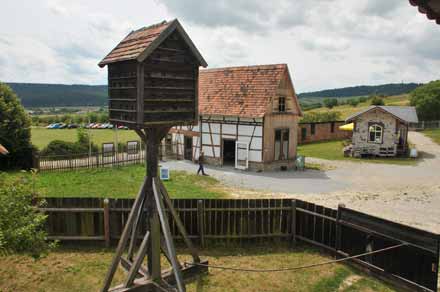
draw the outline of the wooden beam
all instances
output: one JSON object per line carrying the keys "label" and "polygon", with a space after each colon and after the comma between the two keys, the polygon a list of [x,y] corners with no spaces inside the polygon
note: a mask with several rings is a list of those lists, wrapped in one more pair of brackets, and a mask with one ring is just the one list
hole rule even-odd
{"label": "wooden beam", "polygon": [[106,275],[103,288],[100,290],[103,292],[107,292],[109,289],[115,273],[119,263],[125,247],[126,246],[135,215],[140,207],[142,201],[145,194],[146,179],[145,179],[140,189],[136,199],[131,210],[125,226],[119,242],[114,256],[110,267]]}
{"label": "wooden beam", "polygon": [[149,231],[147,231],[136,255],[136,257],[128,273],[128,275],[124,284],[125,287],[129,287],[132,286],[134,280],[141,266],[147,250],[148,242],[150,235]]}
{"label": "wooden beam", "polygon": [[180,266],[177,261],[177,257],[174,245],[167,218],[164,209],[162,198],[158,191],[157,178],[153,177],[152,185],[155,202],[161,225],[164,237],[167,250],[170,257],[171,262],[177,286],[179,292],[185,292],[186,290],[183,280],[182,274],[180,268]]}

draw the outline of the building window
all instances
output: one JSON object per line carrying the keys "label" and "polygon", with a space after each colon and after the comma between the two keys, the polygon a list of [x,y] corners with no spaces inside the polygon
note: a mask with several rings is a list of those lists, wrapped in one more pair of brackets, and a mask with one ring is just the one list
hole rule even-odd
{"label": "building window", "polygon": [[284,160],[288,159],[289,139],[289,129],[281,129],[279,130],[275,130],[275,160]]}
{"label": "building window", "polygon": [[278,111],[281,112],[285,112],[286,110],[286,98],[284,97],[279,97],[278,102]]}
{"label": "building window", "polygon": [[378,124],[371,124],[369,127],[369,142],[378,143],[382,143],[383,135],[383,126]]}
{"label": "building window", "polygon": [[316,129],[316,124],[312,123],[311,126],[311,135],[315,135]]}

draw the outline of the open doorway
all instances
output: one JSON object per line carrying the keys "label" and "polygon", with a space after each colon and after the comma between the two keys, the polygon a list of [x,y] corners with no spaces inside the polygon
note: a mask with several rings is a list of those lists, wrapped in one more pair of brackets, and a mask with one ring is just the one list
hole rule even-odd
{"label": "open doorway", "polygon": [[222,144],[223,142],[223,149],[222,153],[223,159],[223,165],[230,165],[234,166],[235,164],[235,151],[236,153],[235,144],[235,140],[229,139],[223,139]]}
{"label": "open doorway", "polygon": [[191,160],[192,162],[192,151],[193,153],[192,144],[192,137],[185,136],[184,139],[184,159],[187,160]]}

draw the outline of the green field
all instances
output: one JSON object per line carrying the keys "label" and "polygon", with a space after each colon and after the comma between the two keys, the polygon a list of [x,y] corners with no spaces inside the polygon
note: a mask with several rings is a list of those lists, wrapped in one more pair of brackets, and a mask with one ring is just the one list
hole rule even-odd
{"label": "green field", "polygon": [[[40,196],[47,197],[89,197],[112,198],[133,198],[136,196],[145,174],[145,167],[142,165],[133,165],[133,166],[93,169],[87,169],[75,171],[43,172],[36,174],[35,179],[35,190]],[[204,176],[199,176],[180,171],[171,171],[169,181],[163,181],[171,197],[176,198],[217,198],[226,197],[227,193],[219,182],[215,178]],[[11,179],[20,176],[26,176],[30,178],[30,174],[16,173],[5,174]]]}
{"label": "green field", "polygon": [[388,164],[409,165],[413,165],[417,164],[417,160],[410,158],[362,158],[344,157],[343,153],[344,141],[337,140],[339,141],[334,141],[320,142],[298,145],[298,154],[307,157],[311,157],[324,159],[329,160],[341,160],[357,162],[362,162],[377,163]]}
{"label": "green field", "polygon": [[[31,137],[32,143],[36,146],[41,150],[51,141],[56,140],[61,140],[73,142],[77,140],[77,129],[49,129],[38,127],[33,127],[31,130]],[[106,129],[91,129],[90,132],[92,141],[98,146],[105,142],[114,142],[116,137],[116,130]],[[140,140],[139,136],[135,132],[131,130],[117,130],[117,136],[118,142],[124,143],[131,140]]]}
{"label": "green field", "polygon": [[[51,252],[48,256],[37,261],[24,255],[12,255],[0,257],[0,291],[4,292],[45,291],[72,292],[99,291],[112,257],[113,249],[94,249],[61,249]],[[275,292],[298,291],[323,292],[335,291],[348,292],[391,292],[395,290],[368,276],[341,264],[334,264],[298,271],[293,271],[277,273],[250,273],[210,269],[209,274],[201,276],[187,285],[187,292],[221,292],[225,291],[240,292],[268,291]],[[211,265],[239,267],[264,268],[291,267],[327,261],[332,258],[323,255],[316,249],[301,247],[291,249],[279,244],[272,244],[262,247],[231,248],[219,247],[201,250],[201,256],[207,259]],[[124,280],[124,273],[119,268],[114,279],[113,285],[120,283]],[[181,261],[187,261],[191,258],[182,250],[179,256]],[[161,258],[164,268],[169,266],[164,258]]]}
{"label": "green field", "polygon": [[440,144],[440,129],[430,129],[428,130],[424,130],[423,133],[424,134],[429,137],[434,141],[439,144]]}
{"label": "green field", "polygon": [[[341,120],[345,120],[349,116],[358,112],[370,106],[371,101],[369,99],[367,102],[361,103],[358,106],[354,107],[350,105],[345,105],[337,106],[331,109],[324,107],[304,112],[306,113],[310,113],[317,112],[315,113],[326,112],[341,112]],[[401,95],[386,97],[384,99],[385,105],[394,106],[405,106],[409,105],[409,95],[405,94]]]}

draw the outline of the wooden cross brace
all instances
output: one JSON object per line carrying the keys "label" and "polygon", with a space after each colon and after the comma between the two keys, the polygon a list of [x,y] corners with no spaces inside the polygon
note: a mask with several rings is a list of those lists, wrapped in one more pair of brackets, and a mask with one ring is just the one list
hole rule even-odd
{"label": "wooden cross brace", "polygon": [[[183,225],[161,180],[157,178],[159,144],[162,139],[169,131],[169,127],[159,127],[157,128],[147,128],[144,132],[138,128],[136,131],[146,145],[146,164],[147,174],[136,198],[131,210],[117,247],[116,252],[106,276],[102,292],[174,291],[185,292],[185,281],[198,274],[207,272],[207,267],[190,265],[183,267],[178,261],[168,221],[168,216],[165,210],[166,206],[193,258],[193,262],[207,264],[207,261],[201,261]],[[138,232],[138,228],[144,209],[146,209],[147,230],[136,253],[134,251]],[[110,289],[115,272],[120,264],[128,274],[123,283]],[[162,272],[160,260],[161,251],[172,267]],[[124,252],[128,245],[127,258],[123,257]],[[147,256],[147,266],[143,265],[144,260]],[[176,288],[171,286],[176,284]]]}

